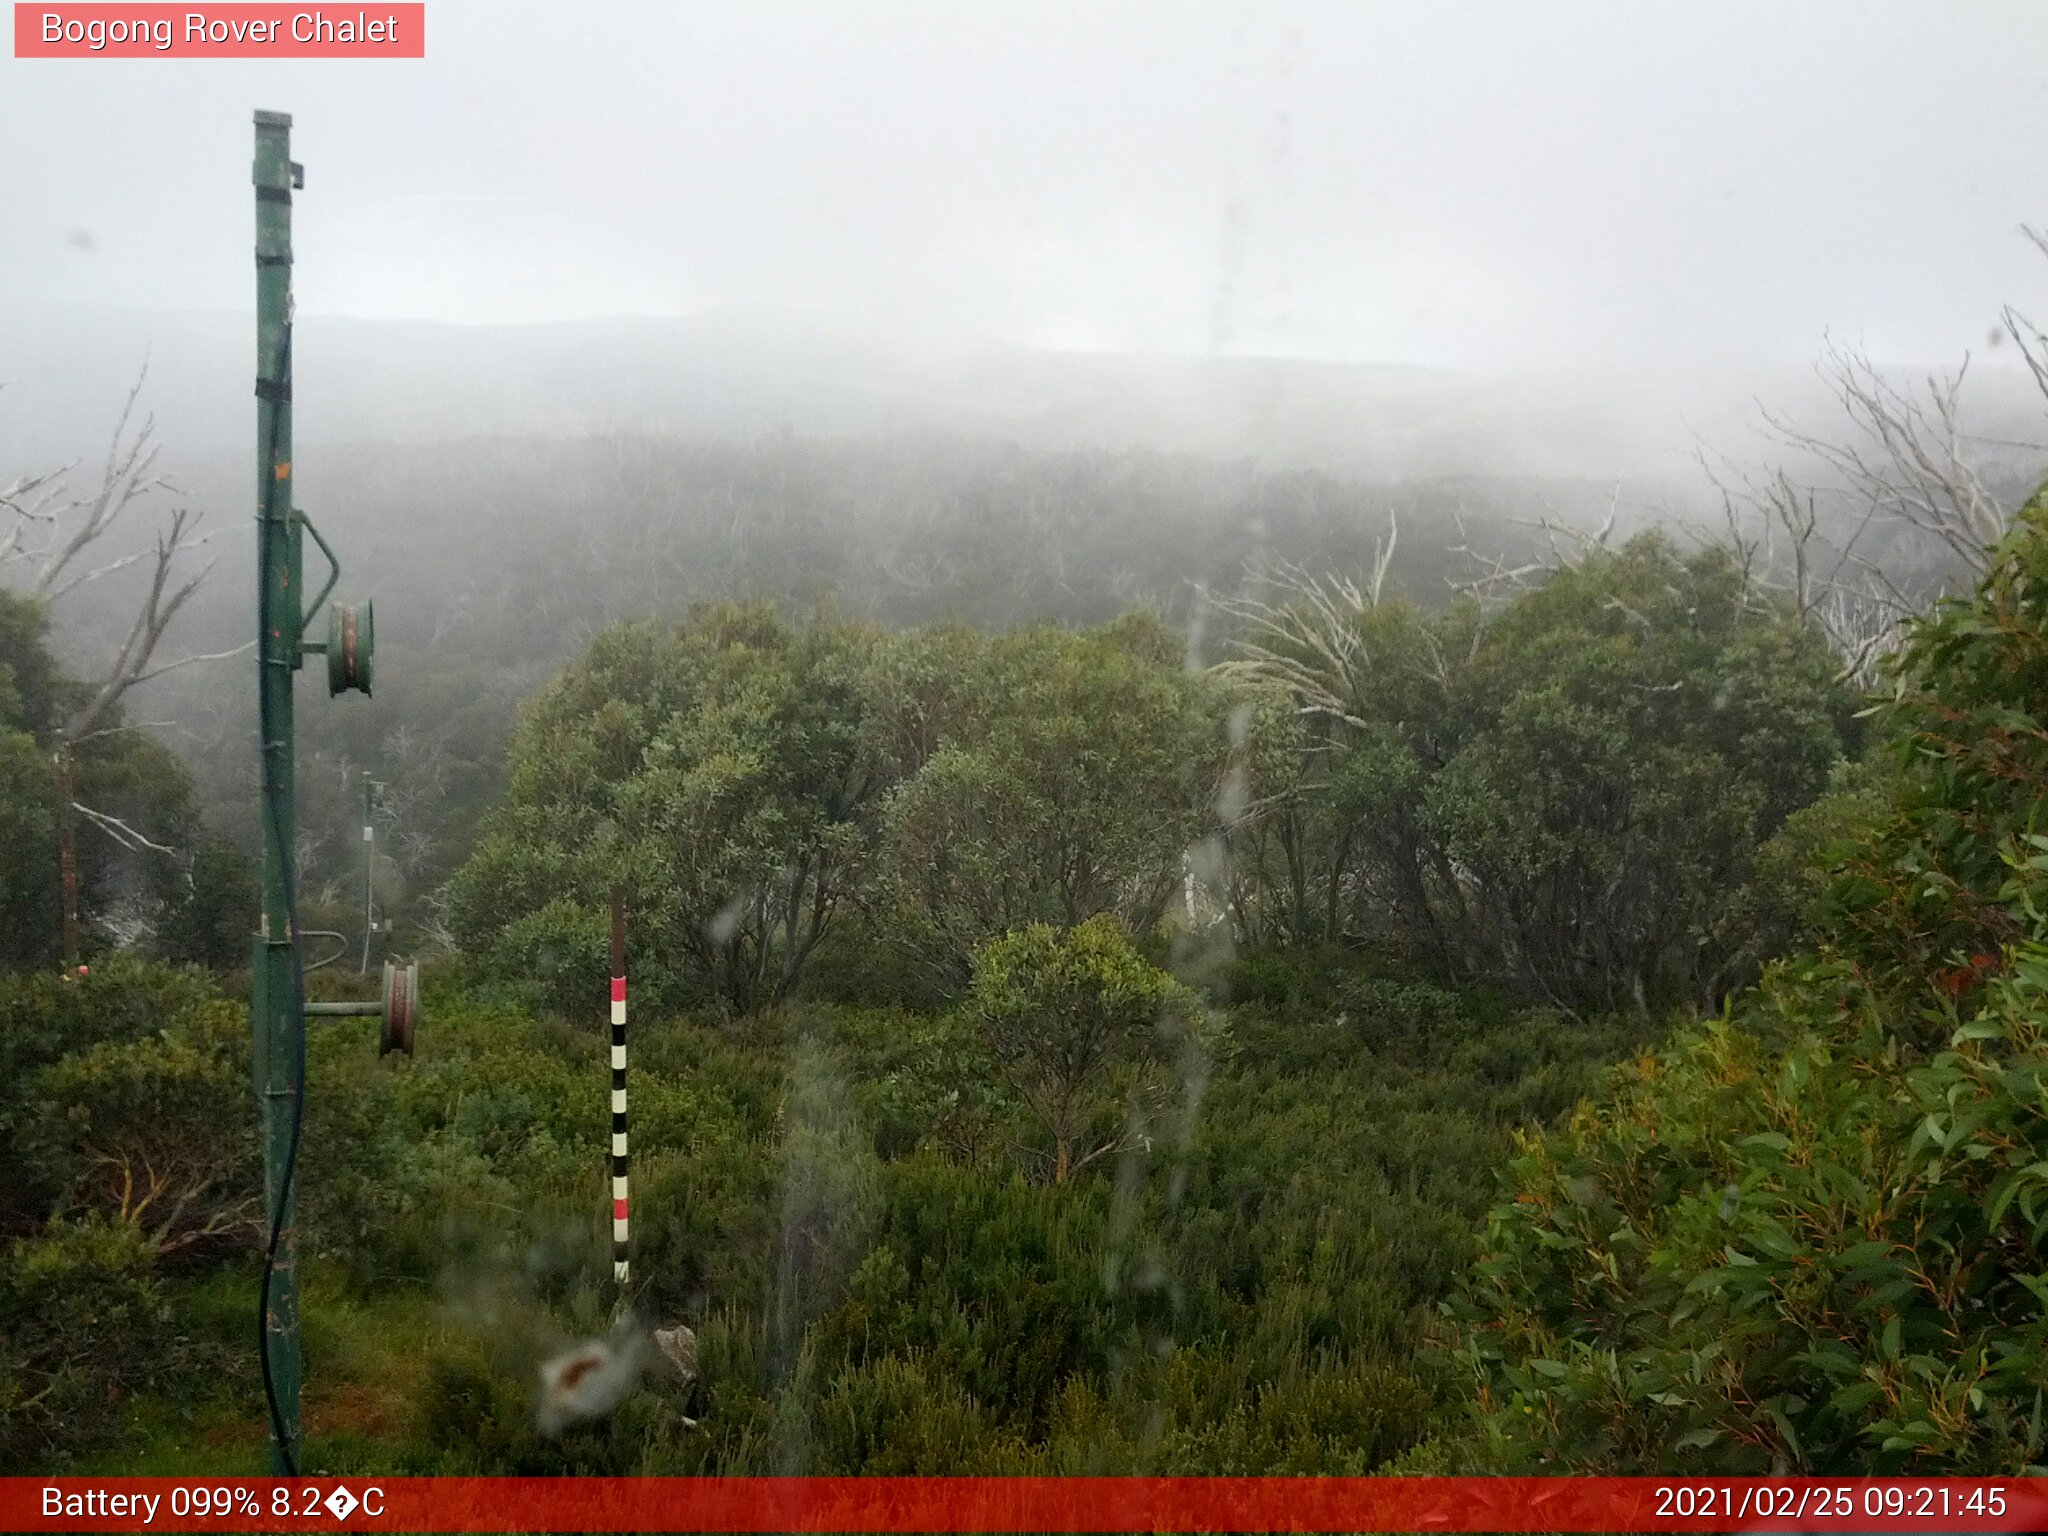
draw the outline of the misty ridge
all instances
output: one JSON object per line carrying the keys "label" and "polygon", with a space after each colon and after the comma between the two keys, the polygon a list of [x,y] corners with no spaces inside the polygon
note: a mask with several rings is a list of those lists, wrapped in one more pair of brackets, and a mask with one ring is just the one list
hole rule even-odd
{"label": "misty ridge", "polygon": [[[580,577],[615,566],[600,605],[657,608],[704,593],[708,575],[790,591],[850,585],[852,601],[913,613],[944,605],[950,577],[928,533],[984,496],[998,523],[981,540],[1018,543],[1023,564],[1015,594],[974,593],[978,612],[1000,624],[1071,607],[1073,592],[1033,599],[1033,563],[1078,529],[1097,529],[1117,556],[1090,554],[1050,580],[1097,584],[1116,598],[1170,599],[1182,583],[1229,584],[1248,560],[1359,564],[1388,515],[1428,508],[1409,549],[1466,543],[1453,518],[1634,527],[1719,516],[1717,473],[1785,466],[1807,481],[1827,475],[1758,432],[1765,412],[1828,440],[1850,435],[1836,398],[1809,363],[1640,374],[1477,375],[1413,367],[1247,357],[1090,354],[876,333],[815,313],[733,305],[691,317],[480,326],[307,317],[300,322],[301,498],[324,519],[367,538],[357,559],[417,573],[485,532],[514,583],[526,550],[550,573],[574,545]],[[56,309],[10,316],[0,334],[0,454],[28,471],[103,454],[112,414],[147,362],[140,398],[180,497],[207,517],[228,578],[247,523],[247,319],[231,315]],[[1973,363],[1962,399],[1972,458],[2002,495],[2024,485],[2040,455],[2039,397],[2024,366],[1995,346]],[[821,535],[812,572],[752,570],[744,548]],[[1954,371],[1959,361],[1882,370],[1906,394]],[[1475,555],[1513,555],[1519,536],[1495,530]],[[1011,508],[1004,490],[1044,474],[1044,491]],[[846,474],[829,487],[819,456],[844,458]]]}
{"label": "misty ridge", "polygon": [[[703,439],[778,430],[835,437],[937,432],[1045,450],[1136,448],[1387,480],[1454,473],[1555,477],[1668,474],[1698,429],[1733,426],[1757,381],[1626,380],[1564,374],[1485,377],[1407,365],[1326,363],[1275,357],[1061,352],[938,334],[891,334],[821,313],[732,304],[698,314],[494,326],[307,316],[298,326],[307,361],[299,385],[308,444],[622,432]],[[11,395],[0,438],[12,451],[91,447],[145,354],[157,381],[153,399],[165,438],[190,456],[241,446],[246,414],[233,382],[250,347],[246,316],[60,309],[10,317],[0,340]]]}
{"label": "misty ridge", "polygon": [[[1627,479],[1684,495],[1701,445],[1740,456],[1760,405],[1823,428],[1834,403],[1807,360],[1701,361],[1679,358],[1662,367],[1472,373],[1393,363],[1340,363],[1262,356],[1057,351],[936,332],[893,333],[817,311],[731,304],[694,315],[492,325],[303,316],[302,437],[308,445],[624,433],[703,440],[782,430],[805,436],[948,435],[1045,451],[1138,449],[1381,481],[1465,475],[1534,479]],[[0,320],[0,451],[25,462],[67,458],[101,447],[114,409],[146,358],[155,384],[147,397],[165,440],[186,460],[242,449],[248,428],[238,377],[251,366],[246,315],[51,306]],[[1996,330],[1972,365],[1971,425],[1994,438],[2037,416],[2032,379]],[[1955,370],[1961,357],[1886,366],[1904,381]]]}
{"label": "misty ridge", "polygon": [[[733,305],[693,317],[482,326],[307,317],[299,323],[297,499],[347,551],[345,592],[375,595],[383,657],[377,710],[310,714],[306,743],[331,786],[378,762],[421,781],[413,881],[445,875],[498,776],[497,757],[522,700],[604,626],[628,616],[679,617],[697,602],[759,596],[801,611],[823,602],[897,626],[959,621],[994,630],[1040,621],[1099,624],[1135,606],[1165,614],[1188,638],[1191,666],[1226,657],[1233,623],[1215,601],[1270,591],[1275,572],[1362,574],[1393,538],[1388,593],[1438,608],[1493,572],[1544,568],[1573,529],[1619,541],[1656,525],[1689,542],[1721,538],[1747,481],[1790,464],[1803,483],[1841,483],[1838,468],[1784,445],[1786,429],[1853,440],[1838,394],[1815,366],[1658,378],[1501,376],[1264,358],[1084,354],[879,333],[814,313]],[[203,513],[212,571],[179,618],[182,654],[213,654],[243,638],[250,570],[246,320],[232,315],[56,310],[11,317],[0,339],[0,446],[23,464],[94,463],[105,451],[111,413],[148,363],[134,411],[150,420],[170,489],[155,499]],[[239,663],[181,670],[138,689],[136,702],[194,767],[208,816],[231,826],[254,781],[243,742],[253,723]],[[2039,392],[2009,346],[1970,367],[1962,390],[1971,459],[2000,498],[2021,496],[2042,463]],[[1906,587],[1941,585],[1945,552],[1890,522],[1861,526],[1862,502],[1844,484],[1820,516]],[[79,656],[111,655],[134,604],[134,575],[117,571],[56,610],[58,632]],[[304,824],[309,860],[346,859],[353,833],[346,795],[314,791]],[[106,540],[111,558],[137,553],[153,534],[146,506]],[[1955,371],[1894,368],[1882,376],[1907,399]]]}

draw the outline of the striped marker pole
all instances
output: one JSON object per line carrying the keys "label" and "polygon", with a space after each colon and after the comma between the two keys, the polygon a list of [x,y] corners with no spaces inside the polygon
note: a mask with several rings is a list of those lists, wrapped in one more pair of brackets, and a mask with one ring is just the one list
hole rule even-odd
{"label": "striped marker pole", "polygon": [[614,1276],[622,1297],[629,1277],[628,1131],[626,1076],[626,999],[624,905],[623,887],[613,890],[611,912],[611,1090],[612,1134],[611,1161],[613,1252]]}

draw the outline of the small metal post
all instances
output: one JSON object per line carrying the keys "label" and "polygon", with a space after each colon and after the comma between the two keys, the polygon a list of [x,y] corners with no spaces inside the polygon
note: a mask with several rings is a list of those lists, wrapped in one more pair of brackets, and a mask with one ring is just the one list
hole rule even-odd
{"label": "small metal post", "polygon": [[366,772],[363,776],[363,826],[365,919],[360,973],[367,975],[370,967],[372,936],[374,932],[373,882],[375,849],[373,810],[376,794],[383,786]]}

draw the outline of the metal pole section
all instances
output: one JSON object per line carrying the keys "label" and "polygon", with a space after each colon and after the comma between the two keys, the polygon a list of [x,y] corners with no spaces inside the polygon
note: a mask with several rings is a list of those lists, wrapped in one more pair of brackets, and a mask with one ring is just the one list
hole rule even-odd
{"label": "metal pole section", "polygon": [[619,1304],[623,1306],[629,1279],[629,1223],[626,1057],[626,995],[624,905],[623,887],[614,887],[611,903],[611,1060],[613,1247],[614,1278],[619,1292]]}
{"label": "metal pole section", "polygon": [[374,840],[373,801],[377,784],[366,772],[363,776],[363,818],[365,921],[361,966],[361,972],[366,975],[369,969],[372,937],[374,930],[373,903]]}
{"label": "metal pole section", "polygon": [[271,1427],[271,1471],[286,1475],[298,1466],[301,1367],[293,1168],[304,1084],[305,1030],[301,973],[295,943],[291,861],[295,840],[293,678],[300,656],[301,600],[292,492],[291,321],[291,198],[297,170],[290,160],[289,115],[259,111],[254,116],[257,309],[257,649],[264,870],[262,926],[254,945],[252,1027],[257,1081],[263,1119],[268,1227],[262,1344]]}

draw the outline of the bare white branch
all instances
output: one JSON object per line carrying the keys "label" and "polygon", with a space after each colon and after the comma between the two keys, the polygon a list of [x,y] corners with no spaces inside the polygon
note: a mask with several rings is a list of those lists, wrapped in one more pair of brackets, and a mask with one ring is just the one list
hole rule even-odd
{"label": "bare white branch", "polygon": [[227,650],[186,657],[149,668],[136,676],[133,681],[138,684],[159,676],[193,665],[231,659],[247,654],[255,648],[253,640]]}
{"label": "bare white branch", "polygon": [[121,819],[95,810],[74,800],[71,809],[105,832],[119,844],[130,851],[148,851],[175,856],[176,850],[155,842]]}

